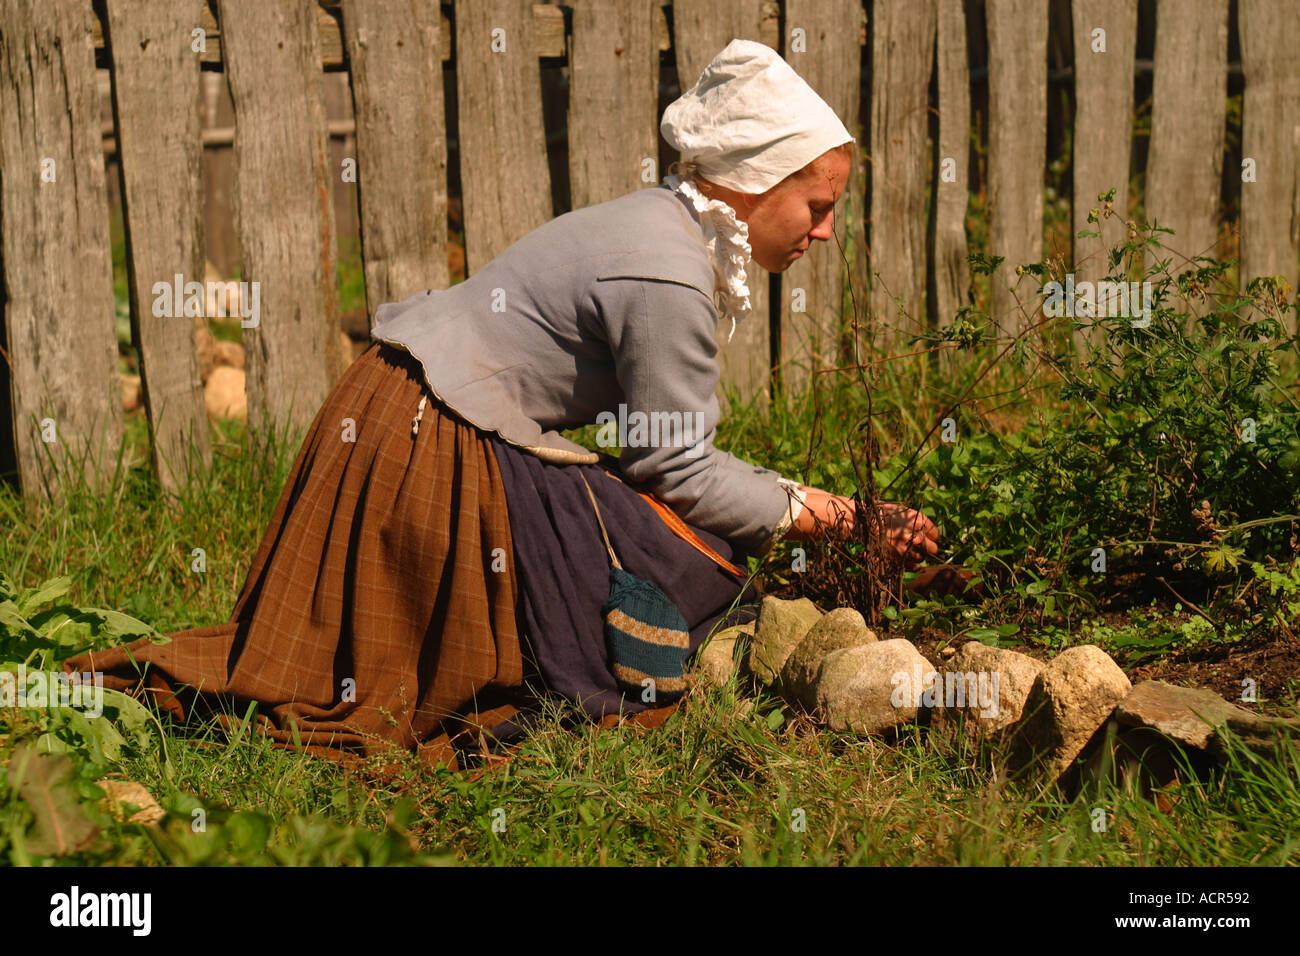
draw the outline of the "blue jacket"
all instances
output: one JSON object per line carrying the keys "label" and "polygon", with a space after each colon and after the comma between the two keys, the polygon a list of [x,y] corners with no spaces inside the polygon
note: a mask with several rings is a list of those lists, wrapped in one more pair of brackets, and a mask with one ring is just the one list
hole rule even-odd
{"label": "blue jacket", "polygon": [[654,492],[687,522],[724,537],[751,553],[763,554],[785,530],[790,501],[781,476],[712,447],[718,418],[717,312],[713,299],[715,277],[698,216],[687,197],[663,185],[561,215],[524,236],[465,281],[444,290],[430,290],[377,309],[373,338],[410,351],[421,363],[432,393],[469,423],[554,462],[595,462],[596,455],[559,435],[560,430],[611,420],[628,423],[619,464],[624,477]]}

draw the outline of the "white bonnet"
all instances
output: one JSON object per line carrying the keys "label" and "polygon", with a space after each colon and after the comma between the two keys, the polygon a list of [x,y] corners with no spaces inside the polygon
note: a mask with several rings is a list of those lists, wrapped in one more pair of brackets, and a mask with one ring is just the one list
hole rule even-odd
{"label": "white bonnet", "polygon": [[707,180],[743,193],[761,194],[830,149],[854,140],[832,108],[770,47],[754,41],[734,39],[706,66],[694,87],[665,108],[660,128],[667,142],[679,151],[684,162],[693,163]]}

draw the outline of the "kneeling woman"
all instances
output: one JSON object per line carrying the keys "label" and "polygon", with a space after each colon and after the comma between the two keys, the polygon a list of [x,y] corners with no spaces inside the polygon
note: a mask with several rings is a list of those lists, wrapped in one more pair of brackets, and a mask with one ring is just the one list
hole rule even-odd
{"label": "kneeling woman", "polygon": [[[681,614],[692,653],[718,623],[742,620],[757,595],[745,572],[746,557],[765,553],[782,536],[805,538],[852,506],[848,499],[802,486],[715,448],[718,322],[743,318],[749,307],[744,268],[750,256],[769,271],[783,271],[815,241],[832,237],[833,208],[848,183],[852,138],[830,108],[769,47],[737,39],[707,67],[696,86],[667,109],[661,129],[683,156],[682,177],[556,218],[525,236],[465,282],[379,308],[370,350],[350,366],[321,409],[304,442],[228,625],[178,632],[166,646],[146,643],[78,658],[76,668],[106,670],[119,687],[136,680],[132,659],[149,664],[145,685],[179,715],[204,700],[257,701],[264,727],[275,739],[338,754],[395,742],[453,767],[469,753],[519,737],[541,690],[561,696],[595,721],[663,711],[640,694],[637,659],[617,660],[606,641],[602,608],[610,594],[610,563],[659,587]],[[688,435],[671,429],[656,443],[629,443],[618,459],[602,458],[558,434],[618,410],[703,425]],[[914,560],[936,551],[937,530],[925,518],[896,508],[894,545]],[[677,690],[672,676],[657,675],[666,696]],[[628,636],[654,645],[654,627]]]}

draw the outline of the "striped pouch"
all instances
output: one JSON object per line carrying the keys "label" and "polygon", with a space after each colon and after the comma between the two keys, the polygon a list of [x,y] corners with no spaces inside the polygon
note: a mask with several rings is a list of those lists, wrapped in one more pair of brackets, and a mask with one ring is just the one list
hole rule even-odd
{"label": "striped pouch", "polygon": [[613,550],[593,493],[585,477],[581,476],[589,494],[600,530],[612,563],[610,576],[611,590],[602,610],[606,640],[613,674],[624,693],[639,694],[641,702],[649,704],[672,703],[686,692],[685,660],[689,652],[689,630],[678,608],[658,586],[624,571]]}

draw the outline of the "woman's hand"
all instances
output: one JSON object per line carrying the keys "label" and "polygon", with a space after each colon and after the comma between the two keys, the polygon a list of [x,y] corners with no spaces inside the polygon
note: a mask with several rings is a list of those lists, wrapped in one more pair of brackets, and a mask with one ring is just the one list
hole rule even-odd
{"label": "woman's hand", "polygon": [[[922,559],[935,556],[938,552],[939,531],[931,520],[919,512],[900,504],[882,502],[878,505],[885,528],[886,542],[903,560],[908,570],[915,568]],[[839,528],[844,535],[853,533],[855,525],[855,509],[853,499],[805,486],[799,487],[805,494],[804,508],[797,517],[790,536],[800,540],[808,540]]]}
{"label": "woman's hand", "polygon": [[896,503],[880,503],[879,509],[885,525],[887,542],[903,559],[908,570],[914,569],[923,557],[932,557],[938,554],[938,541],[940,536],[937,528],[930,519],[919,512]]}

